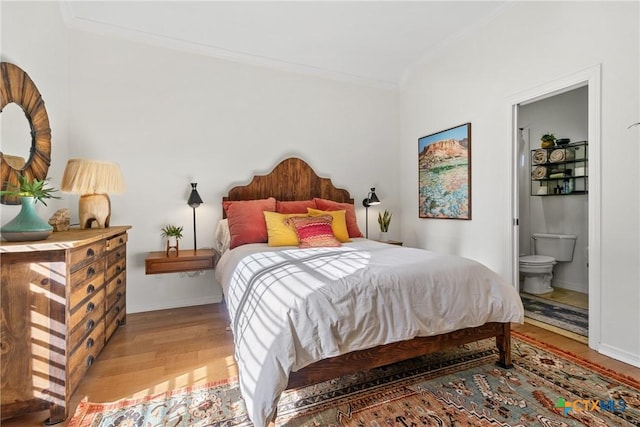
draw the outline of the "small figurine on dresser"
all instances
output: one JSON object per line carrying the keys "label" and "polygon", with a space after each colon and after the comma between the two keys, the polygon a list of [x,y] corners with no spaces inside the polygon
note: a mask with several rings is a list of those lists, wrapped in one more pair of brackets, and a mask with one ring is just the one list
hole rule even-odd
{"label": "small figurine on dresser", "polygon": [[61,231],[65,231],[69,230],[70,226],[70,211],[66,207],[55,212],[53,216],[49,219],[48,223],[53,227],[53,231],[56,232]]}

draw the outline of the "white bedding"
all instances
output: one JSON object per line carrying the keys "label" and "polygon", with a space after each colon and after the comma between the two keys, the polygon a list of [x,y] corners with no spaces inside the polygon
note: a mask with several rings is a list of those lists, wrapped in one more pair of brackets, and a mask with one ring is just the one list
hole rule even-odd
{"label": "white bedding", "polygon": [[515,289],[494,272],[472,260],[423,250],[395,246],[364,239],[355,239],[339,248],[300,249],[289,247],[273,248],[263,244],[249,244],[224,252],[216,269],[216,278],[222,286],[229,310],[235,342],[235,356],[239,367],[241,391],[251,420],[257,427],[265,426],[274,414],[280,394],[286,388],[289,374],[319,360],[357,350],[421,336],[435,335],[490,322],[523,322],[523,306]]}

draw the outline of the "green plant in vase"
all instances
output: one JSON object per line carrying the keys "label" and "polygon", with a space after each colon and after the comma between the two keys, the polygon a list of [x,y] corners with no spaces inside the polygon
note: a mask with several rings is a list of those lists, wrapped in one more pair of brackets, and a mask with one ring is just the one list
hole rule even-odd
{"label": "green plant in vase", "polygon": [[380,227],[381,235],[380,240],[384,241],[388,240],[387,235],[392,216],[392,215],[388,210],[384,210],[384,212],[379,212],[378,217],[378,222]]}
{"label": "green plant in vase", "polygon": [[541,147],[544,148],[550,148],[554,146],[555,144],[556,138],[554,134],[551,133],[547,133],[541,136]]}
{"label": "green plant in vase", "polygon": [[179,241],[183,236],[182,232],[183,230],[183,226],[178,226],[170,224],[161,229],[162,232],[161,237],[167,238],[166,247],[166,252],[168,256],[172,249],[175,249],[177,255],[179,252]]}
{"label": "green plant in vase", "polygon": [[25,241],[44,240],[52,233],[53,227],[44,220],[39,217],[35,208],[35,204],[39,202],[46,206],[46,199],[59,199],[60,197],[52,195],[57,190],[45,184],[48,179],[40,180],[36,179],[30,180],[26,177],[22,175],[18,175],[18,185],[10,186],[5,190],[0,191],[0,196],[7,197],[20,198],[21,209],[17,216],[0,229],[0,233],[5,241]]}
{"label": "green plant in vase", "polygon": [[47,207],[45,200],[51,198],[56,199],[60,199],[60,197],[51,194],[59,190],[46,186],[47,178],[43,180],[34,179],[30,182],[27,177],[20,175],[17,176],[19,184],[8,189],[0,191],[0,196],[11,197],[30,197],[34,199],[34,203],[40,202]]}

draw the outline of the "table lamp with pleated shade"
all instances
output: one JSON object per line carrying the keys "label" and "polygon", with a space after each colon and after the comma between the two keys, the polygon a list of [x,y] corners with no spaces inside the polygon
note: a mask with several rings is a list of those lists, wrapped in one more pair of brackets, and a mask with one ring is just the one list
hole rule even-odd
{"label": "table lamp with pleated shade", "polygon": [[80,228],[109,228],[111,209],[108,193],[116,194],[124,192],[125,188],[123,175],[118,164],[113,162],[82,159],[70,159],[65,169],[61,186],[61,191],[71,193],[80,194],[79,206]]}

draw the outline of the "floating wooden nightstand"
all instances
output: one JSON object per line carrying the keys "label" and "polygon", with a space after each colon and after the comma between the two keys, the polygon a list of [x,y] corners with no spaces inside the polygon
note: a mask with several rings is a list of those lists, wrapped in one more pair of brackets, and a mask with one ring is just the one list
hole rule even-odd
{"label": "floating wooden nightstand", "polygon": [[176,254],[171,251],[169,255],[164,251],[150,252],[145,260],[145,274],[154,274],[184,272],[214,269],[219,257],[218,252],[213,249],[199,249],[197,250],[181,250]]}

